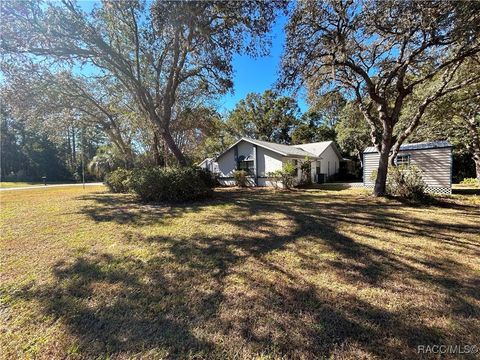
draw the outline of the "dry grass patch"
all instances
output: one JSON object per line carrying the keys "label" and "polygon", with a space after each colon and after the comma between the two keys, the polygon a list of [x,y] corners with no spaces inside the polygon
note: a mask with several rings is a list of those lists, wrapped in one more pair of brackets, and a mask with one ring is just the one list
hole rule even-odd
{"label": "dry grass patch", "polygon": [[37,185],[41,185],[44,183],[38,182],[6,182],[2,181],[1,183],[0,181],[0,188],[6,188],[25,187]]}
{"label": "dry grass patch", "polygon": [[0,260],[0,357],[71,358],[299,358],[413,358],[418,344],[478,344],[480,331],[480,202],[477,196],[450,196],[431,206],[414,206],[387,199],[374,199],[361,190],[276,192],[259,189],[220,189],[211,200],[187,205],[149,205],[137,203],[132,196],[105,193],[103,187],[77,188],[72,187],[2,193]]}

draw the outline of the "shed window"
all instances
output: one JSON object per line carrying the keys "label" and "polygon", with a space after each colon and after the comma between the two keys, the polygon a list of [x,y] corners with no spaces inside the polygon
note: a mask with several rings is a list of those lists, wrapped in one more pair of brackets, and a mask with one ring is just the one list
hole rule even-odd
{"label": "shed window", "polygon": [[397,166],[406,165],[410,165],[410,155],[398,155],[396,158],[396,164]]}
{"label": "shed window", "polygon": [[239,170],[244,170],[250,175],[254,175],[254,161],[252,160],[244,160],[239,162]]}

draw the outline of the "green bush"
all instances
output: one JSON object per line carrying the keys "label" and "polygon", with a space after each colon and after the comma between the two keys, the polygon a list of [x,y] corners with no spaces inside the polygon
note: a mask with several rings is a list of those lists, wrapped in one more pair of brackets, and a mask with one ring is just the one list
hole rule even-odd
{"label": "green bush", "polygon": [[218,184],[218,179],[213,173],[208,170],[205,170],[199,167],[196,167],[195,169],[200,177],[210,189],[216,187],[219,183]]}
{"label": "green bush", "polygon": [[425,198],[426,183],[423,181],[422,172],[419,168],[413,165],[408,166],[395,166],[389,167],[387,178],[387,193],[391,195],[416,200],[420,200]]}
{"label": "green bush", "polygon": [[271,178],[272,183],[275,189],[281,188],[282,186],[282,170],[277,170],[275,171],[266,173],[267,177]]}
{"label": "green bush", "polygon": [[127,193],[129,190],[129,184],[132,175],[132,171],[124,169],[119,168],[119,169],[113,171],[106,175],[104,181],[107,186],[112,192],[117,193]]}
{"label": "green bush", "polygon": [[185,167],[181,168],[173,168],[151,167],[152,168],[138,169],[134,170],[129,184],[132,191],[140,197],[144,201],[165,201],[178,202],[198,200],[209,196],[212,192],[212,183],[206,177],[207,175],[203,170],[199,169]]}
{"label": "green bush", "polygon": [[277,171],[267,173],[267,176],[271,178],[275,188],[279,188],[282,184],[282,186],[287,189],[291,189],[293,187],[295,178],[296,170],[295,166],[290,162],[286,162],[281,170],[275,170]]}
{"label": "green bush", "polygon": [[305,157],[304,161],[302,162],[300,167],[301,171],[301,178],[300,183],[299,185],[303,186],[307,186],[312,184],[311,173],[311,162],[309,158]]}
{"label": "green bush", "polygon": [[246,171],[244,170],[237,170],[233,173],[235,181],[238,187],[246,187],[248,182],[247,175],[248,175]]}
{"label": "green bush", "polygon": [[[426,197],[426,185],[423,180],[422,171],[414,165],[403,165],[401,166],[389,166],[387,175],[386,192],[389,195],[401,197],[414,200],[420,200]],[[377,176],[377,170],[373,170],[369,179],[375,181]]]}
{"label": "green bush", "polygon": [[476,178],[465,178],[459,183],[465,185],[480,186],[480,181]]}

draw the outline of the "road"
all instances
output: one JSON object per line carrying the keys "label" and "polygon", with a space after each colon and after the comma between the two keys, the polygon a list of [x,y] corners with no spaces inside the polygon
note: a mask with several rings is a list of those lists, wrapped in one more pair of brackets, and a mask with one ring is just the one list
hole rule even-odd
{"label": "road", "polygon": [[[46,189],[56,187],[80,186],[83,186],[83,184],[79,183],[81,184],[61,184],[41,185],[37,185],[21,187],[4,188],[0,188],[0,191],[7,191],[20,190],[37,189],[44,188]],[[95,183],[86,183],[85,186],[96,186],[103,185],[103,183],[99,182]]]}

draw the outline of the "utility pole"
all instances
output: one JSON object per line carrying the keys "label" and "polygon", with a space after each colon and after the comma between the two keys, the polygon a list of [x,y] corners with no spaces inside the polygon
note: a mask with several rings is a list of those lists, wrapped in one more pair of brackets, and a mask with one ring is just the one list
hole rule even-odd
{"label": "utility pole", "polygon": [[83,189],[85,189],[85,176],[84,157],[84,147],[85,149],[84,142],[84,127],[82,127],[81,136],[81,144],[82,148],[81,153],[81,157],[82,175]]}

